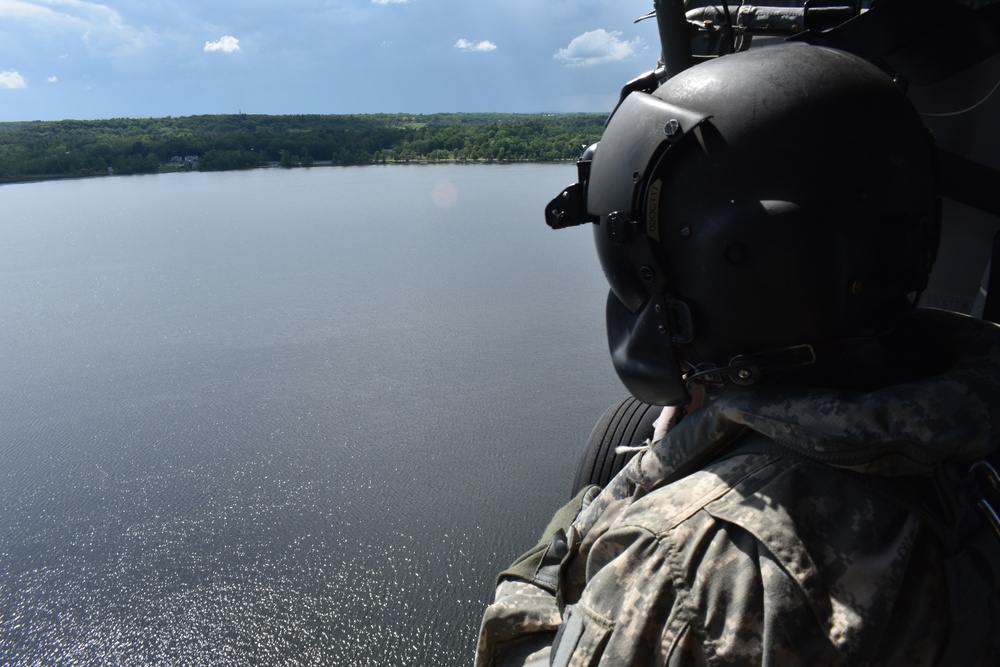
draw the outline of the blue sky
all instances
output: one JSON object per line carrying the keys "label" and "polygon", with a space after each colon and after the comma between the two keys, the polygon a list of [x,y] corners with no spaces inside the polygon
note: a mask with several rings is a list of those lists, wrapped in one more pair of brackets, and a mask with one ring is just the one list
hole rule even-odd
{"label": "blue sky", "polygon": [[632,22],[652,8],[652,0],[223,0],[0,0],[0,121],[45,119],[178,116],[237,112],[275,114],[303,113],[448,112],[609,112],[623,83],[655,66],[658,50],[655,21]]}

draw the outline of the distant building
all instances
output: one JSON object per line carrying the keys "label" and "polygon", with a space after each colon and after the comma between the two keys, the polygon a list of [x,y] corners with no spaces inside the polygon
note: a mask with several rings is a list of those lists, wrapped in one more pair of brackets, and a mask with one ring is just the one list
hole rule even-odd
{"label": "distant building", "polygon": [[167,166],[177,168],[198,169],[199,163],[199,156],[174,156],[167,162]]}

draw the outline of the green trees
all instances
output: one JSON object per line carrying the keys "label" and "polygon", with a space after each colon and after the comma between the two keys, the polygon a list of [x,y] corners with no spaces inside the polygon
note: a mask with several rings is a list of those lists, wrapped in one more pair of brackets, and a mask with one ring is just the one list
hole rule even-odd
{"label": "green trees", "polygon": [[599,114],[488,114],[452,113],[414,116],[401,114],[266,116],[238,114],[151,119],[0,123],[0,182],[106,174],[155,173],[164,165],[197,157],[200,170],[226,170],[251,168],[271,163],[290,168],[325,163],[344,165],[421,161],[549,161],[572,160],[579,157],[582,147],[599,139],[606,116]]}
{"label": "green trees", "polygon": [[205,171],[218,171],[237,170],[258,167],[262,165],[261,156],[253,150],[249,150],[240,147],[231,149],[225,149],[213,148],[200,157],[198,169]]}
{"label": "green trees", "polygon": [[143,155],[137,153],[116,158],[113,160],[111,165],[112,173],[120,175],[158,173],[160,170],[160,162],[155,154],[149,153]]}

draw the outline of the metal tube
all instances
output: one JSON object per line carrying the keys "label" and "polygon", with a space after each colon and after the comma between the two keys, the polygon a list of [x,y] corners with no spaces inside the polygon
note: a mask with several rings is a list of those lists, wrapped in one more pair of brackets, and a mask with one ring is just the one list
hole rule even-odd
{"label": "metal tube", "polygon": [[685,0],[654,0],[657,22],[661,45],[662,61],[669,78],[691,66],[693,62],[688,24],[686,19]]}

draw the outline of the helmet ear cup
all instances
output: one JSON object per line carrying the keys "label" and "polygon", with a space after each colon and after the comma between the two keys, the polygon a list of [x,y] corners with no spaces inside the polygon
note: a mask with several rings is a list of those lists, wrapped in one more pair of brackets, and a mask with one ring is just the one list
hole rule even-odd
{"label": "helmet ear cup", "polygon": [[691,399],[685,384],[680,366],[670,344],[671,333],[668,309],[662,298],[651,299],[637,312],[631,311],[611,292],[606,305],[608,339],[613,365],[620,379],[633,396],[644,402],[656,405],[671,406],[686,405]]}

